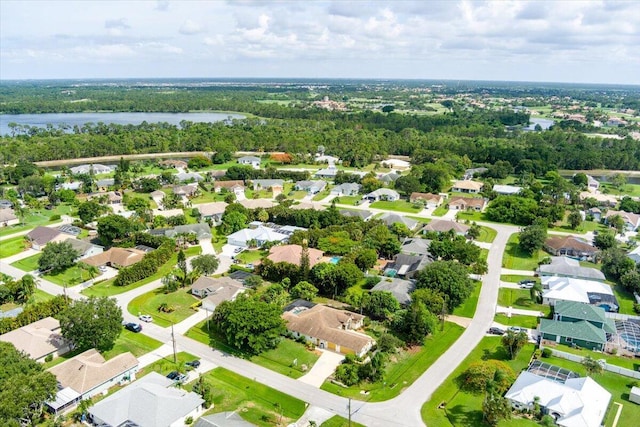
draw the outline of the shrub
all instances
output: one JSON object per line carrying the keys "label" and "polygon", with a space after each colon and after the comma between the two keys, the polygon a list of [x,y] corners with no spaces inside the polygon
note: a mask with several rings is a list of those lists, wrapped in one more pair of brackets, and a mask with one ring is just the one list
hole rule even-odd
{"label": "shrub", "polygon": [[187,425],[191,425],[193,422],[193,418],[194,417],[190,416],[185,419],[185,424]]}
{"label": "shrub", "polygon": [[496,384],[497,388],[500,393],[504,392],[515,380],[515,374],[509,365],[497,360],[489,360],[473,363],[461,376],[461,388],[466,391],[473,393],[480,393],[486,391],[487,383],[496,379],[496,372],[500,370],[503,374]]}
{"label": "shrub", "polygon": [[549,348],[545,348],[542,350],[542,354],[541,354],[543,358],[548,358],[552,356],[552,350]]}
{"label": "shrub", "polygon": [[61,215],[59,214],[55,214],[50,217],[50,221],[56,221],[61,219]]}
{"label": "shrub", "polygon": [[46,356],[44,360],[47,363],[52,361],[53,360],[53,356],[54,355],[50,354]]}
{"label": "shrub", "polygon": [[398,348],[403,346],[403,342],[398,338],[391,334],[385,333],[380,336],[377,343],[378,347],[381,352],[394,353],[396,352]]}

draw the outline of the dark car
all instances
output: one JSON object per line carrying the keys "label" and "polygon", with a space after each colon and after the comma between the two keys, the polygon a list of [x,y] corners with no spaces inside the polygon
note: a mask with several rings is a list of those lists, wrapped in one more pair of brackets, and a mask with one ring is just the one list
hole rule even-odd
{"label": "dark car", "polygon": [[167,376],[167,378],[174,381],[175,382],[183,382],[187,377],[186,375],[182,374],[177,371],[171,371]]}
{"label": "dark car", "polygon": [[503,335],[505,332],[506,331],[502,329],[497,327],[490,327],[488,331],[488,333],[496,335]]}
{"label": "dark car", "polygon": [[190,367],[196,369],[200,366],[201,363],[200,360],[196,360],[198,359],[191,361],[185,363],[185,365]]}
{"label": "dark car", "polygon": [[133,332],[139,332],[142,330],[142,326],[140,324],[132,322],[128,323],[127,323],[124,325],[125,329],[126,329]]}

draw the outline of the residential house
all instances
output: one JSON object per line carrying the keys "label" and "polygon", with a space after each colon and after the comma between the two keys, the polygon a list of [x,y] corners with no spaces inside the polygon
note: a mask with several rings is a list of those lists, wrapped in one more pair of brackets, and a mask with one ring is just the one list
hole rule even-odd
{"label": "residential house", "polygon": [[334,179],[338,172],[338,170],[335,166],[331,165],[327,168],[321,169],[316,172],[315,172],[314,176],[317,178],[326,179]]}
{"label": "residential house", "polygon": [[183,209],[177,208],[173,208],[175,209],[160,210],[156,209],[152,210],[152,214],[154,217],[159,216],[163,216],[161,217],[168,218],[183,215],[184,215],[184,213]]}
{"label": "residential house", "polygon": [[163,191],[157,190],[150,193],[150,196],[154,202],[155,202],[158,207],[161,207],[165,194]]}
{"label": "residential house", "polygon": [[199,187],[197,183],[190,183],[192,184],[181,185],[177,185],[172,188],[173,193],[179,196],[186,197],[192,197],[196,195],[199,190]]}
{"label": "residential house", "polygon": [[0,209],[4,209],[13,208],[13,204],[11,201],[4,199],[0,199]]}
{"label": "residential house", "polygon": [[260,247],[268,242],[283,242],[289,239],[289,235],[277,232],[269,227],[259,226],[254,229],[246,228],[227,236],[227,244],[243,247],[250,247],[253,243],[256,247]]}
{"label": "residential house", "polygon": [[[267,259],[268,259],[275,263],[281,262],[285,262],[299,266],[301,265],[303,249],[300,245],[293,244],[291,245],[287,245],[273,246],[270,250]],[[322,261],[323,251],[312,248],[307,248],[309,267],[311,268]]]}
{"label": "residential house", "polygon": [[411,303],[411,298],[410,294],[416,289],[415,283],[413,281],[396,278],[385,277],[372,288],[370,292],[386,291],[391,293],[400,304],[406,306]]}
{"label": "residential house", "polygon": [[445,200],[443,196],[439,194],[425,193],[413,192],[410,196],[410,203],[423,203],[427,207],[437,207],[443,204]]}
{"label": "residential house", "polygon": [[86,164],[77,166],[70,168],[70,172],[74,175],[85,174],[90,174],[92,173],[96,175],[101,174],[106,174],[112,172],[114,168],[100,164]]}
{"label": "residential house", "polygon": [[484,198],[472,198],[456,196],[451,198],[449,202],[449,209],[458,210],[472,210],[482,212],[485,208],[487,206],[488,200]]}
{"label": "residential house", "polygon": [[228,204],[224,202],[213,202],[209,203],[206,203],[195,206],[200,213],[202,219],[211,219],[214,224],[218,225],[221,223],[222,217]]}
{"label": "residential house", "polygon": [[72,236],[57,229],[41,226],[39,226],[26,234],[25,238],[30,244],[33,249],[38,250],[42,250],[49,242],[62,242],[72,237]]}
{"label": "residential house", "polygon": [[327,209],[327,207],[321,203],[319,202],[315,202],[301,201],[301,202],[291,205],[289,208],[293,210],[306,210],[311,209],[317,211],[322,211]]}
{"label": "residential house", "polygon": [[193,182],[197,182],[204,181],[204,177],[199,173],[195,172],[179,172],[179,173],[175,175],[177,181],[182,183]]}
{"label": "residential house", "polygon": [[159,162],[160,166],[161,166],[169,168],[181,169],[185,169],[188,167],[188,163],[182,160],[172,159],[168,159]]}
{"label": "residential house", "polygon": [[493,191],[499,195],[515,195],[519,193],[522,189],[522,187],[516,186],[495,184],[493,187]]}
{"label": "residential house", "polygon": [[330,165],[334,165],[338,163],[339,163],[340,159],[336,157],[333,156],[316,153],[314,160],[317,163],[326,163]]}
{"label": "residential house", "polygon": [[244,200],[240,200],[238,203],[248,209],[267,209],[276,206],[276,204],[270,200],[264,199],[246,199]]}
{"label": "residential house", "polygon": [[483,174],[488,171],[488,168],[484,167],[481,167],[477,168],[466,169],[463,177],[463,180],[470,180],[475,177]]}
{"label": "residential house", "polygon": [[594,268],[584,267],[580,266],[579,261],[574,259],[562,256],[563,257],[552,256],[550,264],[541,264],[536,271],[541,277],[551,276],[568,277],[581,279],[601,281],[603,282],[606,280],[604,275],[601,271]]}
{"label": "residential house", "polygon": [[385,188],[380,188],[363,196],[363,199],[373,202],[378,201],[396,201],[401,199],[399,193],[394,190]]}
{"label": "residential house", "polygon": [[442,220],[434,219],[429,223],[424,226],[422,230],[424,232],[437,232],[441,233],[446,232],[452,230],[458,235],[464,236],[469,231],[470,226],[453,221],[447,220]]}
{"label": "residential house", "polygon": [[70,244],[74,250],[75,250],[80,254],[76,260],[82,260],[86,258],[91,257],[103,253],[104,249],[102,246],[95,245],[89,242],[82,240],[72,238],[68,238],[65,242]]}
{"label": "residential house", "polygon": [[340,214],[347,217],[358,217],[362,219],[363,221],[367,221],[375,216],[375,213],[372,212],[367,210],[339,210]]}
{"label": "residential house", "polygon": [[388,186],[397,180],[401,175],[393,171],[386,174],[381,174],[378,176],[378,180],[384,184],[386,186]]}
{"label": "residential house", "polygon": [[460,181],[456,181],[453,185],[451,190],[452,192],[469,193],[480,193],[484,185],[482,182],[478,182],[470,180],[462,180]]}
{"label": "residential house", "polygon": [[554,236],[546,239],[545,244],[545,250],[551,254],[557,256],[564,256],[577,257],[583,259],[593,259],[594,254],[599,251],[597,248],[588,243],[583,239],[572,236]]}
{"label": "residential house", "polygon": [[588,180],[587,187],[588,191],[596,193],[599,189],[600,183],[590,175],[587,175],[587,182]]}
{"label": "residential house", "polygon": [[122,389],[103,399],[88,409],[89,416],[94,425],[99,425],[105,427],[137,426],[144,427],[182,427],[186,425],[187,419],[195,419],[204,411],[204,401],[199,394],[175,387],[174,381],[156,372],[150,373]]}
{"label": "residential house", "polygon": [[338,185],[331,189],[330,194],[337,196],[353,196],[359,194],[362,186],[356,183],[344,183],[339,185]]}
{"label": "residential house", "polygon": [[608,284],[597,281],[564,277],[548,276],[541,279],[543,290],[542,296],[544,304],[555,306],[558,301],[569,301],[590,304],[601,308],[609,312],[617,312],[619,308],[619,304],[613,292],[612,288]]}
{"label": "residential house", "polygon": [[311,194],[316,194],[324,190],[327,186],[327,182],[322,180],[302,180],[304,181],[299,181],[295,183],[295,190],[300,191],[305,191]]}
{"label": "residential house", "polygon": [[56,228],[60,231],[75,237],[77,237],[82,233],[82,229],[79,227],[69,224],[63,224]]}
{"label": "residential house", "polygon": [[9,208],[0,209],[0,227],[5,227],[19,224],[19,219],[16,215],[13,209]]}
{"label": "residential house", "polygon": [[608,224],[609,218],[616,215],[621,217],[624,221],[625,225],[625,229],[628,231],[636,231],[640,225],[640,214],[636,214],[623,211],[609,210],[605,215],[605,220]]}
{"label": "residential house", "polygon": [[521,373],[505,395],[515,409],[533,411],[538,406],[542,409],[543,413],[552,416],[556,425],[563,427],[600,427],[604,422],[604,418],[611,399],[611,394],[589,377],[576,378],[572,376],[563,381],[545,377],[529,371]]}
{"label": "residential house", "polygon": [[427,265],[433,262],[433,260],[430,254],[419,255],[415,255],[403,253],[399,253],[394,256],[394,260],[386,265],[385,274],[392,277],[398,277],[408,279],[412,279],[418,271],[422,270]]}
{"label": "residential house", "polygon": [[571,301],[557,301],[554,307],[553,319],[542,319],[539,327],[541,339],[557,343],[602,351],[607,341],[607,335],[616,334],[616,328],[613,320],[607,318],[603,309],[589,304]]}
{"label": "residential house", "polygon": [[93,256],[88,257],[83,259],[83,263],[97,267],[102,266],[108,266],[116,268],[121,268],[128,267],[142,260],[145,254],[144,251],[133,248],[125,248],[113,247],[108,250]]}
{"label": "residential house", "polygon": [[240,270],[237,270],[232,272],[226,277],[228,277],[237,281],[243,284],[244,285],[246,279],[250,277],[251,276],[255,276],[252,273]]}
{"label": "residential house", "polygon": [[588,191],[584,191],[579,193],[579,200],[584,201],[587,199],[593,199],[602,207],[607,207],[612,208],[616,207],[619,201],[618,197],[612,195],[608,195],[599,193],[593,193]]}
{"label": "residential house", "polygon": [[238,163],[244,165],[248,165],[254,168],[255,169],[259,169],[261,165],[261,160],[259,157],[253,156],[243,156],[238,159]]}
{"label": "residential house", "polygon": [[640,246],[637,246],[637,247],[630,251],[627,255],[629,258],[633,260],[636,264],[640,263]]}
{"label": "residential house", "polygon": [[137,358],[129,352],[122,353],[107,360],[95,349],[90,349],[47,370],[56,377],[58,384],[58,390],[55,400],[45,403],[53,413],[59,413],[71,408],[81,401],[88,399],[98,394],[105,392],[110,388],[125,381],[131,381],[135,379],[135,375],[138,370],[139,363]]}
{"label": "residential house", "polygon": [[211,229],[209,225],[205,222],[202,222],[194,224],[189,224],[177,226],[171,229],[166,229],[165,236],[172,238],[182,234],[195,234],[198,240],[211,239],[212,235]]}
{"label": "residential house", "polygon": [[270,190],[274,192],[274,197],[279,194],[283,191],[284,184],[284,180],[280,179],[256,179],[252,180],[253,190],[255,191],[266,190]]}
{"label": "residential house", "polygon": [[193,427],[254,427],[255,425],[245,420],[236,412],[231,412],[227,411],[201,417],[194,423]]}
{"label": "residential house", "polygon": [[401,171],[407,170],[411,168],[411,166],[410,162],[404,160],[396,159],[387,159],[380,162],[381,166],[384,167]]}
{"label": "residential house", "polygon": [[73,181],[71,182],[66,182],[59,184],[55,186],[56,190],[62,190],[62,189],[66,190],[79,191],[82,185],[82,181]]}
{"label": "residential house", "polygon": [[601,220],[602,212],[599,208],[595,207],[588,209],[585,216],[590,215],[595,221],[599,221]]}
{"label": "residential house", "polygon": [[115,179],[113,178],[104,178],[96,180],[96,185],[98,192],[106,192],[112,187],[115,185]]}
{"label": "residential house", "polygon": [[244,181],[240,180],[235,180],[225,181],[215,180],[213,187],[215,192],[220,193],[222,189],[225,189],[236,194],[240,192],[244,193],[245,186],[244,185]]}
{"label": "residential house", "polygon": [[425,255],[429,254],[429,249],[431,242],[431,240],[419,238],[405,238],[402,244],[400,251],[402,253],[416,255]]}
{"label": "residential house", "polygon": [[380,220],[390,227],[397,223],[405,225],[407,229],[411,231],[415,229],[420,223],[417,221],[399,214],[388,212],[383,214],[379,217],[375,219]]}
{"label": "residential house", "polygon": [[627,126],[628,122],[621,118],[617,117],[612,117],[607,120],[606,125],[612,127]]}
{"label": "residential house", "polygon": [[285,312],[282,316],[287,323],[285,327],[297,337],[303,336],[318,347],[344,354],[354,354],[359,357],[363,356],[371,349],[375,342],[372,338],[365,334],[355,331],[362,327],[365,316],[347,311],[332,308],[318,304],[308,308],[304,306],[297,306]]}
{"label": "residential house", "polygon": [[70,350],[69,344],[62,336],[60,330],[60,322],[56,319],[52,317],[47,317],[1,335],[0,336],[0,341],[13,344],[17,350],[25,353],[32,359],[38,362],[43,362],[47,356],[56,357],[66,353]]}
{"label": "residential house", "polygon": [[212,277],[201,276],[191,285],[191,294],[200,298],[204,298],[209,295],[214,294],[225,287],[242,288],[242,284],[234,279],[227,277],[212,278]]}
{"label": "residential house", "polygon": [[111,205],[117,205],[122,204],[123,198],[122,194],[118,191],[109,191],[107,192],[103,192],[93,193],[88,195],[87,199],[92,200],[97,199]]}

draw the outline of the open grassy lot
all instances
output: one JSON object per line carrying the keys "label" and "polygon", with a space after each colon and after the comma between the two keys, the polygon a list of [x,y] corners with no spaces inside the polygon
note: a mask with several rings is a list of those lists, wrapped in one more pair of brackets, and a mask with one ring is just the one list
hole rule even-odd
{"label": "open grassy lot", "polygon": [[589,349],[575,348],[563,345],[558,345],[556,348],[561,351],[578,355],[585,357],[589,356],[596,360],[601,359],[605,359],[608,365],[614,365],[636,371],[640,370],[640,359],[629,357],[625,357],[613,355],[606,353],[588,350]]}
{"label": "open grassy lot", "polygon": [[580,226],[575,229],[575,230],[570,227],[565,218],[562,224],[549,228],[549,230],[562,232],[577,233],[581,233],[583,234],[587,232],[596,230],[601,231],[607,230],[608,227],[597,222],[593,221],[583,221]]}
{"label": "open grassy lot", "polygon": [[322,427],[351,427],[349,426],[358,427],[364,427],[363,425],[352,421],[349,423],[348,419],[336,415],[326,421],[319,426]]}
{"label": "open grassy lot", "polygon": [[416,216],[406,215],[406,218],[409,218],[417,221],[421,224],[419,224],[417,229],[415,230],[419,230],[423,225],[427,224],[432,221],[431,220],[430,218],[420,217]]}
{"label": "open grassy lot", "polygon": [[322,191],[314,195],[315,196],[311,199],[314,201],[318,201],[322,200],[330,195],[333,185],[327,185],[325,189],[325,190]]}
{"label": "open grassy lot", "polygon": [[618,301],[620,307],[619,312],[625,314],[630,314],[634,315],[636,314],[633,308],[635,301],[633,294],[620,285],[618,284],[613,286],[613,291]]}
{"label": "open grassy lot", "polygon": [[[623,406],[617,426],[635,426],[640,418],[640,406],[629,401],[629,392],[634,379],[613,373],[604,371],[603,373],[592,375],[592,379],[609,391],[612,395],[612,402],[620,402]],[[579,363],[574,362],[552,356],[544,361],[573,371],[582,376],[587,375],[584,366]],[[610,406],[604,425],[607,427],[612,427],[617,410],[617,406]]]}
{"label": "open grassy lot", "polygon": [[[190,306],[199,301],[196,297],[193,296],[184,289],[181,289],[171,293],[165,293],[160,289],[156,289],[134,298],[129,304],[127,308],[130,314],[137,316],[141,314],[150,314],[153,318],[153,322],[162,327],[167,327],[173,324],[178,323],[196,313]],[[175,310],[170,313],[160,312],[158,308],[163,302]]]}
{"label": "open grassy lot", "polygon": [[203,376],[205,381],[210,385],[213,391],[213,397],[214,407],[204,414],[207,415],[219,412],[235,411],[243,418],[249,422],[259,426],[287,425],[301,417],[306,408],[305,402],[223,368],[217,368]]}
{"label": "open grassy lot", "polygon": [[481,282],[475,281],[474,284],[474,289],[470,296],[466,299],[464,303],[454,309],[452,314],[459,316],[471,318],[474,316],[476,309],[482,285],[481,286]]}
{"label": "open grassy lot", "polygon": [[351,205],[351,206],[355,205],[361,201],[363,197],[355,195],[357,196],[341,196],[334,199],[334,200],[336,204],[347,205]]}
{"label": "open grassy lot", "polygon": [[202,191],[199,195],[191,200],[193,205],[212,202],[219,202],[224,200],[227,194],[206,191]]}
{"label": "open grassy lot", "polygon": [[73,286],[82,283],[91,279],[91,275],[85,270],[81,269],[76,265],[56,274],[45,274],[43,278],[53,283],[57,284],[61,286]]}
{"label": "open grassy lot", "polygon": [[50,294],[40,289],[36,289],[29,302],[36,303],[46,301],[51,299],[55,297],[55,295]]}
{"label": "open grassy lot", "polygon": [[432,215],[438,217],[444,216],[448,211],[448,210],[447,206],[443,204],[443,205],[438,206],[433,212]]}
{"label": "open grassy lot", "polygon": [[51,218],[55,215],[69,215],[73,209],[71,205],[65,204],[60,204],[51,210],[43,209],[33,210],[29,210],[25,216],[21,224],[0,228],[0,236],[4,236],[31,229],[37,226],[60,222],[60,218],[52,221]]}
{"label": "open grassy lot", "polygon": [[537,302],[531,300],[530,295],[530,291],[526,289],[499,288],[498,305],[505,307],[511,306],[515,308],[531,310],[542,312],[546,314],[550,314],[550,306],[536,303]]}
{"label": "open grassy lot", "polygon": [[418,213],[423,209],[420,207],[415,207],[412,203],[402,200],[397,201],[379,201],[371,203],[370,207],[372,208],[393,211],[411,213]]}
{"label": "open grassy lot", "polygon": [[[434,334],[426,339],[424,346],[417,346],[408,350],[401,350],[387,365],[385,377],[385,382],[366,383],[346,388],[327,381],[321,386],[323,390],[346,397],[374,402],[388,400],[400,394],[406,387],[410,385],[444,353],[458,338],[465,329],[460,326],[446,321],[444,330],[439,330]],[[361,390],[368,391],[368,395],[361,394]]]}
{"label": "open grassy lot", "polygon": [[[11,265],[19,269],[24,271],[29,272],[36,270],[38,270],[38,261],[41,256],[40,252],[31,256],[22,259],[12,263]],[[4,244],[4,242],[1,243]]]}
{"label": "open grassy lot", "polygon": [[479,242],[492,243],[497,235],[497,231],[492,228],[484,226],[480,226],[480,234],[476,240]]}
{"label": "open grassy lot", "polygon": [[[199,323],[188,331],[186,336],[213,347],[236,356],[246,358],[259,365],[295,379],[302,376],[307,372],[302,370],[304,364],[309,370],[319,357],[318,353],[307,349],[304,345],[289,339],[282,339],[277,348],[268,351],[256,356],[252,356],[244,353],[228,345],[224,337],[217,332],[212,324],[209,331],[206,321]],[[297,365],[293,366],[294,359],[297,359]]]}
{"label": "open grassy lot", "polygon": [[136,375],[139,378],[151,372],[156,372],[165,376],[175,370],[184,372],[189,368],[183,364],[186,362],[191,361],[198,358],[186,352],[178,352],[176,355],[176,361],[174,363],[173,354],[161,358],[141,369]]}
{"label": "open grassy lot", "polygon": [[[499,337],[485,337],[480,343],[436,391],[428,402],[423,405],[421,412],[423,421],[429,426],[478,427],[483,425],[482,408],[483,395],[466,393],[458,388],[457,379],[472,363],[482,360],[492,359],[501,360],[507,364],[517,373],[527,367],[534,348],[533,344],[528,344],[521,350],[516,359],[509,360],[506,352],[501,346]],[[522,419],[515,419],[508,422],[500,422],[499,427],[512,426],[536,426],[535,422]],[[443,410],[437,407],[443,402],[447,403]]]}
{"label": "open grassy lot", "polygon": [[15,255],[25,250],[25,242],[23,236],[18,236],[10,239],[4,240],[0,242],[0,258],[4,258]]}
{"label": "open grassy lot", "polygon": [[524,327],[530,329],[536,329],[538,322],[538,317],[533,316],[517,315],[513,315],[510,317],[508,317],[504,314],[500,313],[495,315],[494,320],[495,321],[505,326],[517,326]]}
{"label": "open grassy lot", "polygon": [[[136,288],[160,279],[170,273],[176,265],[177,261],[177,253],[171,257],[169,261],[159,268],[156,273],[144,279],[126,286],[119,287],[114,285],[114,279],[107,280],[93,285],[92,286],[81,291],[82,295],[99,297],[106,296],[111,296],[126,292]],[[200,246],[193,246],[184,251],[186,256],[189,257],[197,255],[201,253],[202,249]]]}
{"label": "open grassy lot", "polygon": [[536,278],[532,276],[516,275],[501,275],[499,280],[506,282],[517,283],[521,281],[522,280],[535,280],[539,282]]}
{"label": "open grassy lot", "polygon": [[134,333],[123,328],[122,332],[116,341],[113,348],[102,355],[107,359],[109,359],[117,355],[127,351],[131,352],[134,356],[139,357],[160,347],[163,343],[141,333]]}
{"label": "open grassy lot", "polygon": [[504,268],[518,270],[535,270],[538,266],[541,260],[548,256],[544,251],[540,250],[532,255],[530,255],[518,247],[519,238],[518,234],[514,233],[510,237],[507,243],[503,257],[502,265]]}
{"label": "open grassy lot", "polygon": [[270,252],[262,250],[250,250],[248,251],[243,251],[236,255],[234,258],[238,260],[242,263],[253,263],[260,260]]}

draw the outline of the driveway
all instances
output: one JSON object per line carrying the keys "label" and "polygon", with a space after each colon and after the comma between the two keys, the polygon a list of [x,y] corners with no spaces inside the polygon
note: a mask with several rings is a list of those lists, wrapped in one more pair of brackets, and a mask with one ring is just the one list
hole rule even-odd
{"label": "driveway", "polygon": [[325,350],[318,350],[322,352],[320,357],[309,372],[297,380],[309,384],[319,388],[330,375],[334,372],[336,368],[344,359],[344,355]]}
{"label": "driveway", "polygon": [[216,252],[212,244],[211,239],[200,239],[199,243],[202,249],[202,255],[207,254],[216,255]]}

